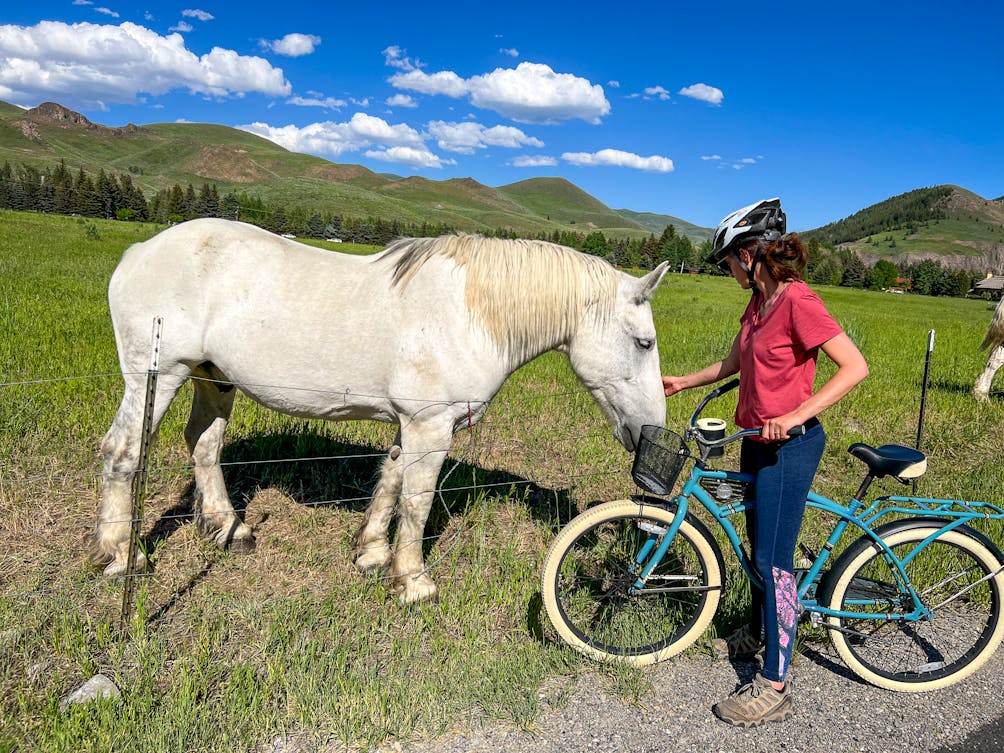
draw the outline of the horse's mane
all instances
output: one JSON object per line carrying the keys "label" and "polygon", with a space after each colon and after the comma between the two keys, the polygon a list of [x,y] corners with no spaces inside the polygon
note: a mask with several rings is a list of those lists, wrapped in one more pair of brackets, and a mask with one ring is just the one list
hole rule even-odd
{"label": "horse's mane", "polygon": [[996,307],[995,312],[984,338],[981,344],[981,348],[985,349],[991,347],[996,347],[1004,344],[1004,297]]}
{"label": "horse's mane", "polygon": [[466,268],[465,301],[468,309],[494,340],[513,358],[522,360],[565,340],[576,329],[579,319],[588,308],[594,316],[606,319],[614,305],[618,279],[613,267],[602,259],[545,241],[497,239],[473,235],[459,234],[428,238],[406,238],[391,242],[381,258],[393,262],[393,285],[406,286],[432,256],[449,259]]}

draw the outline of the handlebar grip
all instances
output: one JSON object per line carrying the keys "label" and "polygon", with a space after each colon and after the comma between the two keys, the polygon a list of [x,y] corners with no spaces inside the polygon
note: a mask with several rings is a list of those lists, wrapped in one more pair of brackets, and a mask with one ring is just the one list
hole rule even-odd
{"label": "handlebar grip", "polygon": [[716,397],[724,394],[734,389],[739,385],[740,381],[738,378],[735,378],[714,390],[714,396]]}

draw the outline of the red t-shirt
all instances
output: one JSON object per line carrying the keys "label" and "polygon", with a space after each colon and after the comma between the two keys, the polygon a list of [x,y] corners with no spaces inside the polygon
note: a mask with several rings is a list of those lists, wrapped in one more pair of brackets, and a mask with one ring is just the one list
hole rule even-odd
{"label": "red t-shirt", "polygon": [[820,298],[803,281],[794,280],[784,289],[762,320],[759,313],[762,296],[758,293],[752,297],[740,321],[739,345],[740,351],[740,390],[735,419],[738,426],[745,428],[760,428],[767,419],[783,415],[795,409],[812,395],[816,363],[819,347],[843,331],[826,309]]}

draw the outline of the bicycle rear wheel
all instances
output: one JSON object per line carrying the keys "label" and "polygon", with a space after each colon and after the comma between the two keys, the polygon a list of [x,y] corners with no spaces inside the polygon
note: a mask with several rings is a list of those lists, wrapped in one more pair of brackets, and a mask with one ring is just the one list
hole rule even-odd
{"label": "bicycle rear wheel", "polygon": [[[832,609],[862,613],[862,618],[828,617],[833,645],[851,670],[867,681],[890,690],[913,692],[940,689],[964,679],[987,661],[1004,638],[1004,621],[1001,614],[1004,579],[997,556],[969,529],[956,529],[940,535],[909,560],[904,569],[922,604],[931,611],[931,618],[917,621],[875,618],[875,614],[911,612],[915,604],[908,590],[900,585],[881,548],[872,540],[864,537],[853,544],[835,564],[819,601]],[[939,530],[940,526],[921,520],[895,523],[878,532],[897,558],[903,560],[919,543]]]}
{"label": "bicycle rear wheel", "polygon": [[687,514],[669,548],[640,589],[633,589],[638,576],[637,558],[643,547],[656,548],[678,514],[665,508],[626,499],[601,504],[574,518],[556,537],[547,554],[542,573],[542,599],[549,618],[563,641],[594,659],[622,661],[639,666],[667,659],[691,645],[710,624],[721,597],[723,564],[720,550],[702,522]]}

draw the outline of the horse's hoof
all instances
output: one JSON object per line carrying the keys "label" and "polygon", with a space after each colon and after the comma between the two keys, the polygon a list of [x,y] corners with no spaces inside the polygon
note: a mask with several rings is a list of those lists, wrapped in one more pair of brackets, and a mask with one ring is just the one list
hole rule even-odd
{"label": "horse's hoof", "polygon": [[[128,565],[126,560],[113,559],[111,563],[106,566],[103,571],[104,576],[110,578],[125,576]],[[134,572],[146,572],[148,569],[148,562],[145,556],[142,552],[137,552],[134,567]]]}
{"label": "horse's hoof", "polygon": [[399,600],[402,606],[435,601],[438,596],[438,590],[432,579],[424,575],[415,577],[409,576],[398,577],[397,584],[399,588]]}
{"label": "horse's hoof", "polygon": [[384,572],[388,567],[392,558],[392,554],[390,548],[386,545],[371,544],[362,548],[359,552],[355,560],[356,567],[362,572],[368,574]]}

